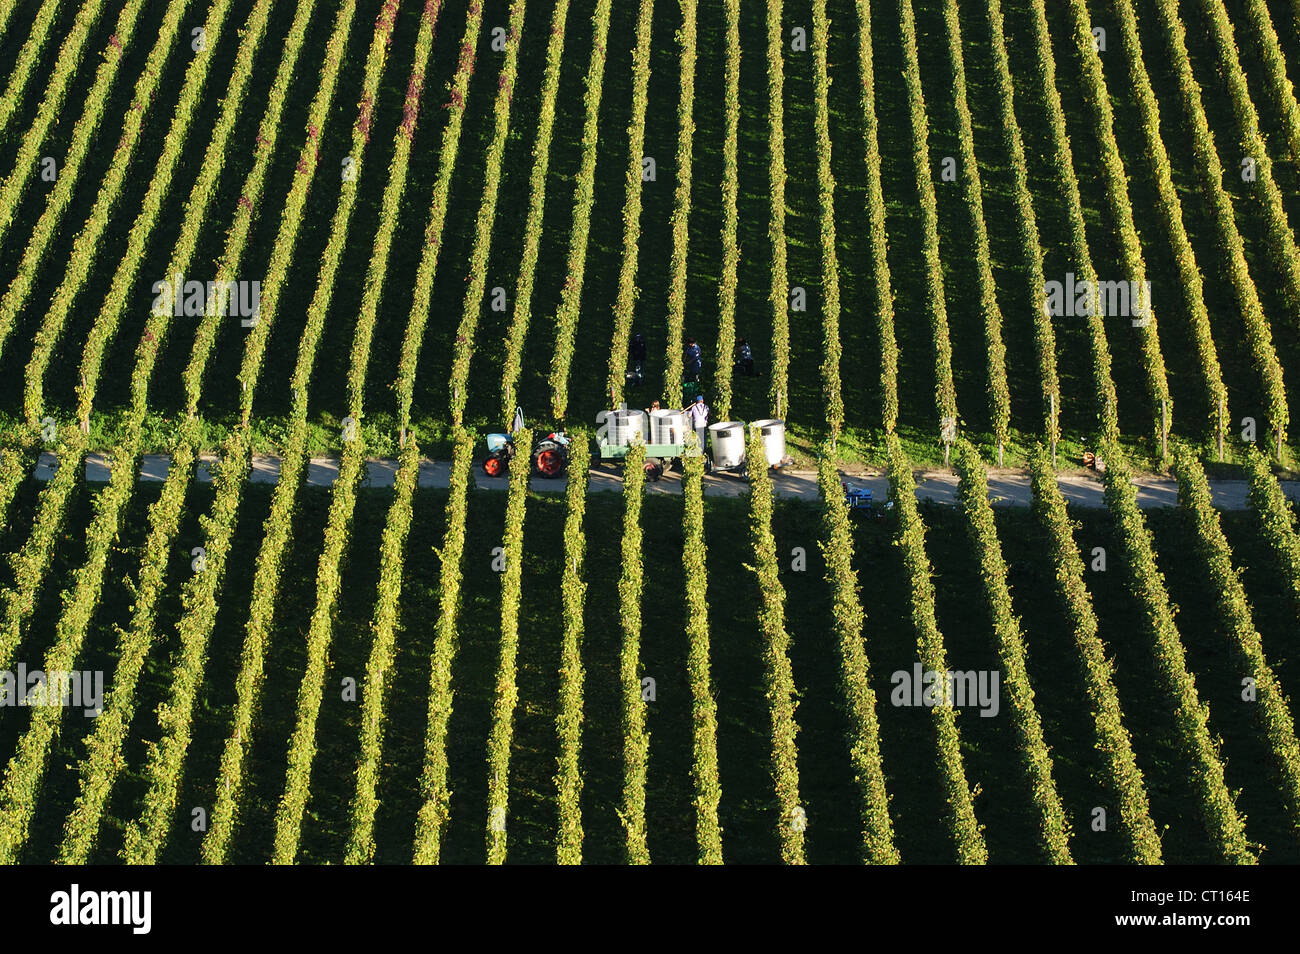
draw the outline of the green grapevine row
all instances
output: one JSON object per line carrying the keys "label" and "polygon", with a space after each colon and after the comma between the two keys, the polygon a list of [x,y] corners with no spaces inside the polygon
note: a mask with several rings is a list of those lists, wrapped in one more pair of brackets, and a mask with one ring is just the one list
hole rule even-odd
{"label": "green grapevine row", "polygon": [[1187,669],[1185,654],[1161,571],[1156,566],[1152,536],[1138,508],[1130,471],[1116,444],[1104,442],[1101,453],[1107,465],[1103,476],[1105,497],[1128,563],[1127,583],[1142,609],[1154,643],[1153,647],[1164,689],[1174,706],[1183,756],[1188,766],[1192,785],[1201,803],[1201,816],[1216,849],[1227,862],[1253,864],[1258,860],[1246,839],[1244,824],[1236,810],[1233,797],[1224,780],[1224,768],[1208,726],[1209,707],[1200,702],[1192,675]]}
{"label": "green grapevine row", "polygon": [[820,545],[827,566],[826,577],[832,588],[832,611],[839,640],[843,689],[851,722],[849,753],[855,777],[861,792],[864,860],[873,864],[898,864],[901,859],[895,844],[881,753],[875,691],[871,688],[869,662],[865,651],[863,633],[865,618],[857,578],[852,566],[853,556],[852,526],[840,476],[836,469],[833,456],[827,446],[819,459],[819,481],[822,499],[823,538]]}
{"label": "green grapevine row", "polygon": [[934,361],[937,415],[942,429],[944,421],[959,422],[952,365],[952,354],[941,264],[936,196],[930,166],[929,129],[919,67],[912,0],[899,0],[900,27],[904,57],[904,74],[910,111],[913,168],[920,205],[923,233],[923,254],[926,275],[925,306],[930,325],[935,353]]}
{"label": "green grapevine row", "polygon": [[375,32],[367,57],[357,121],[352,126],[353,175],[343,182],[316,285],[300,341],[297,360],[291,379],[292,413],[280,471],[257,560],[239,673],[236,680],[236,705],[232,728],[223,750],[208,833],[201,847],[205,863],[222,863],[235,828],[244,778],[244,760],[252,743],[253,723],[258,708],[265,657],[281,580],[282,563],[290,541],[300,481],[307,462],[307,399],[318,347],[349,228],[369,135],[371,110],[383,74],[398,0],[387,0],[376,19]]}
{"label": "green grapevine row", "polygon": [[722,864],[723,859],[718,807],[721,797],[717,752],[717,708],[711,685],[707,582],[707,552],[704,529],[703,481],[704,457],[698,454],[685,457],[682,484],[684,504],[684,532],[683,557],[686,585],[686,634],[689,646],[687,663],[693,702],[693,773],[695,788],[696,831],[700,864]]}
{"label": "green grapevine row", "polygon": [[962,191],[973,237],[978,274],[979,304],[984,326],[988,363],[987,389],[994,440],[1001,464],[1003,447],[1009,438],[1010,418],[1010,397],[1006,369],[1006,352],[1002,329],[1002,315],[997,298],[987,231],[983,208],[984,194],[975,151],[971,112],[967,101],[966,78],[960,25],[956,0],[943,0],[950,67],[954,78],[954,91],[957,113]]}
{"label": "green grapevine row", "polygon": [[558,0],[553,12],[547,49],[546,68],[542,84],[541,103],[533,152],[534,158],[528,185],[529,205],[524,228],[524,245],[519,264],[514,307],[506,338],[506,353],[502,370],[502,420],[510,419],[516,405],[515,390],[521,370],[523,350],[531,314],[531,303],[544,215],[546,188],[556,101],[563,53],[568,0]]}
{"label": "green grapevine row", "polygon": [[719,319],[716,342],[714,388],[714,405],[719,421],[729,420],[731,415],[733,354],[736,340],[735,318],[737,281],[740,253],[737,237],[738,223],[738,138],[740,114],[739,82],[741,53],[739,27],[739,0],[724,0],[726,23],[726,54],[724,104],[723,176],[721,185],[723,222],[721,233],[723,257],[718,297]]}
{"label": "green grapevine row", "polygon": [[1185,38],[1185,28],[1180,17],[1176,0],[1155,0],[1156,17],[1176,70],[1184,112],[1190,121],[1192,136],[1192,157],[1201,192],[1209,201],[1220,247],[1226,250],[1227,269],[1245,328],[1245,336],[1267,406],[1268,422],[1284,435],[1289,421],[1289,412],[1281,365],[1274,347],[1270,325],[1264,313],[1245,255],[1243,239],[1238,229],[1231,196],[1224,184],[1224,172],[1203,105],[1200,87],[1193,74]]}
{"label": "green grapevine row", "polygon": [[1138,767],[1113,680],[1114,667],[1098,634],[1098,621],[1084,579],[1085,568],[1073,536],[1072,527],[1048,452],[1041,445],[1030,457],[1033,508],[1048,537],[1058,594],[1066,612],[1083,665],[1086,690],[1094,721],[1097,748],[1105,760],[1108,781],[1119,800],[1119,826],[1130,846],[1130,860],[1136,864],[1158,864],[1161,860],[1161,842],[1149,813],[1148,797],[1142,774]]}
{"label": "green grapevine row", "polygon": [[819,229],[822,273],[823,355],[821,374],[826,422],[833,445],[837,441],[844,422],[844,408],[841,385],[840,292],[834,218],[834,179],[831,167],[831,145],[828,97],[830,83],[827,66],[827,45],[830,26],[826,13],[825,0],[815,0],[812,15],[812,48],[814,56],[814,119],[817,143],[820,224]]}
{"label": "green grapevine row", "polygon": [[1069,827],[1052,772],[1052,761],[1044,739],[1041,721],[1034,703],[1034,694],[1028,675],[1024,641],[1015,612],[1007,579],[1008,568],[1004,559],[988,494],[987,475],[984,465],[973,445],[963,440],[958,443],[954,461],[960,478],[958,493],[970,541],[979,561],[984,592],[994,629],[994,637],[1003,675],[1003,684],[1009,692],[1012,717],[1038,817],[1039,836],[1046,856],[1054,864],[1073,864],[1069,848]]}
{"label": "green grapevine row", "polygon": [[[1107,203],[1117,231],[1124,270],[1134,288],[1143,289],[1148,275],[1128,193],[1128,179],[1115,137],[1113,111],[1103,74],[1100,56],[1095,46],[1090,19],[1084,0],[1070,0],[1073,41],[1081,59],[1084,95],[1089,107],[1092,130],[1099,145]],[[1138,323],[1141,333],[1143,361],[1147,387],[1153,410],[1153,435],[1155,444],[1160,446],[1173,422],[1173,403],[1159,342],[1154,304],[1145,293],[1139,292],[1145,308]]]}
{"label": "green grapevine row", "polygon": [[1260,131],[1259,116],[1251,98],[1233,34],[1233,28],[1221,0],[1200,0],[1200,8],[1210,27],[1214,42],[1219,74],[1226,80],[1239,143],[1243,155],[1254,160],[1257,179],[1255,192],[1261,213],[1266,221],[1267,238],[1264,242],[1276,269],[1282,275],[1286,300],[1293,323],[1300,323],[1300,249],[1287,219],[1281,192],[1272,174],[1272,162]]}
{"label": "green grapevine row", "polygon": [[[24,410],[30,424],[38,421],[44,409],[43,380],[68,316],[92,271],[99,245],[126,180],[148,106],[128,111],[127,120],[90,214],[74,242],[62,281],[46,307],[25,372]],[[140,211],[130,229],[127,253],[110,284],[110,289],[132,285],[144,248],[161,211],[207,79],[208,68],[221,37],[230,1],[214,0],[203,28],[207,41],[190,62],[174,113]],[[161,60],[143,74],[135,88],[134,103],[150,103],[161,77]],[[98,345],[105,348],[115,332],[115,320],[109,328],[96,326]],[[248,32],[259,40],[261,32],[254,23]],[[264,28],[266,10],[262,10],[261,22]]]}
{"label": "green grapevine row", "polygon": [[875,298],[875,313],[882,354],[881,384],[883,424],[886,434],[895,432],[899,412],[897,372],[898,352],[894,327],[893,295],[887,253],[886,213],[881,180],[881,158],[878,141],[878,122],[875,107],[875,87],[870,0],[856,0],[858,16],[859,68],[861,83],[861,105],[864,118],[864,138],[867,185],[866,206]]}
{"label": "green grapevine row", "polygon": [[[944,642],[935,617],[935,591],[930,563],[925,548],[925,529],[916,504],[914,479],[909,461],[898,438],[892,434],[887,436],[892,501],[898,510],[899,530],[898,545],[902,548],[904,564],[911,583],[912,622],[917,632],[919,658],[926,671],[942,674],[948,672]],[[955,711],[951,704],[936,704],[931,710],[935,725],[938,750],[938,763],[951,816],[948,825],[954,839],[958,861],[963,864],[987,864],[988,854],[982,829],[974,814],[973,793],[967,781]]]}
{"label": "green grapevine row", "polygon": [[3,95],[0,95],[0,132],[4,129],[21,99],[28,80],[50,33],[60,0],[43,0],[41,7],[37,12],[28,37],[19,52]]}
{"label": "green grapevine row", "polygon": [[509,469],[509,486],[502,551],[505,566],[501,582],[500,658],[497,674],[491,727],[488,742],[488,822],[486,834],[488,864],[505,863],[507,845],[506,828],[508,808],[510,756],[518,694],[516,677],[519,636],[518,625],[522,579],[525,515],[530,468],[523,463],[530,460],[533,436],[531,430],[523,429],[515,434],[519,464]]}
{"label": "green grapevine row", "polygon": [[558,864],[572,865],[581,864],[583,836],[581,802],[583,783],[581,768],[584,666],[582,660],[582,643],[584,631],[583,610],[587,588],[583,578],[586,545],[583,528],[590,461],[590,445],[585,434],[577,434],[571,446],[566,491],[566,519],[564,529],[564,567],[561,584],[564,627],[561,642],[559,705],[557,730],[560,746],[556,777],[559,824],[556,851]]}
{"label": "green grapevine row", "polygon": [[786,628],[784,610],[785,592],[779,577],[776,544],[772,529],[773,493],[762,437],[755,427],[748,436],[746,454],[750,488],[750,523],[755,562],[753,569],[758,582],[762,601],[758,621],[764,640],[765,682],[771,717],[771,768],[779,814],[778,833],[783,861],[788,864],[805,864],[804,844],[807,814],[800,802],[797,751],[796,688],[789,656],[789,634]]}
{"label": "green grapevine row", "polygon": [[632,114],[629,126],[629,150],[625,180],[624,225],[621,263],[614,309],[614,331],[612,337],[608,386],[615,406],[622,402],[628,352],[638,290],[636,284],[642,204],[643,163],[648,84],[650,75],[650,46],[654,0],[640,0],[636,32],[637,41],[633,53],[633,79]]}
{"label": "green grapevine row", "polygon": [[[355,507],[357,486],[363,465],[364,440],[360,432],[345,444],[340,470],[334,484],[324,540],[317,568],[316,599],[307,635],[307,666],[299,689],[295,727],[289,747],[284,789],[276,815],[272,863],[291,864],[296,858],[309,791],[329,647],[332,639],[334,611],[341,585],[341,570]],[[394,150],[380,208],[380,225],[374,239],[352,345],[347,380],[349,417],[358,422],[362,419],[366,372],[379,308],[387,278],[387,264],[408,176],[411,148],[420,109],[425,68],[433,45],[434,5],[426,6],[417,38],[415,64],[405,94],[403,118],[394,135]],[[482,17],[482,6],[473,2],[468,9],[458,74],[472,69],[474,51]],[[407,327],[408,341],[415,317],[418,300]],[[465,51],[470,50],[468,66]]]}
{"label": "green grapevine row", "polygon": [[569,373],[576,336],[590,232],[590,221],[595,199],[595,174],[598,152],[598,122],[602,91],[610,16],[611,0],[598,0],[593,16],[594,32],[592,49],[585,84],[585,115],[582,136],[582,158],[574,194],[574,213],[569,242],[565,281],[560,302],[555,316],[556,338],[550,376],[553,417],[563,421],[567,410]]}
{"label": "green grapevine row", "polygon": [[1033,51],[1036,85],[1044,91],[1052,142],[1051,168],[1068,213],[1070,254],[1080,282],[1087,281],[1094,292],[1087,320],[1093,365],[1093,388],[1098,404],[1097,420],[1102,434],[1111,437],[1118,436],[1117,396],[1111,368],[1112,362],[1102,317],[1097,306],[1097,277],[1088,244],[1082,202],[1057,81],[1045,9],[1044,0],[1032,0]]}
{"label": "green grapevine row", "polygon": [[1259,520],[1262,535],[1273,553],[1284,579],[1289,585],[1298,606],[1300,606],[1300,535],[1296,532],[1293,512],[1277,480],[1273,474],[1267,458],[1254,447],[1248,447],[1246,453],[1246,467],[1249,480],[1249,498]]}
{"label": "green grapevine row", "polygon": [[1015,113],[1014,92],[1004,32],[1000,0],[988,0],[987,8],[999,106],[999,121],[1003,145],[1011,166],[1019,243],[1023,254],[1023,273],[1028,284],[1027,297],[1031,303],[1036,351],[1043,394],[1044,429],[1046,438],[1053,444],[1061,437],[1059,423],[1061,396],[1056,350],[1056,337],[1046,300],[1043,252],[1032,197],[1028,183],[1028,169],[1023,138]]}
{"label": "green grapevine row", "polygon": [[1249,603],[1239,572],[1233,566],[1231,550],[1222,530],[1219,516],[1213,505],[1209,485],[1202,467],[1193,454],[1184,447],[1174,460],[1181,504],[1190,514],[1196,527],[1199,550],[1207,565],[1223,627],[1230,633],[1234,650],[1246,664],[1255,684],[1259,706],[1258,712],[1277,763],[1286,808],[1293,826],[1300,826],[1300,745],[1297,741],[1294,723],[1280,684],[1265,656],[1259,632],[1255,628]]}
{"label": "green grapevine row", "polygon": [[432,653],[426,741],[420,788],[423,800],[418,813],[415,835],[414,864],[437,864],[440,857],[441,841],[450,813],[450,799],[447,736],[453,701],[452,669],[457,643],[457,622],[461,599],[462,566],[466,534],[467,499],[475,438],[472,433],[459,428],[456,432],[450,478],[447,525],[441,550],[435,550],[440,562],[438,587],[439,607]]}
{"label": "green grapevine row", "polygon": [[681,92],[678,103],[678,135],[675,166],[676,178],[673,213],[671,218],[672,232],[668,301],[667,334],[664,392],[668,406],[676,407],[682,404],[683,351],[683,326],[685,321],[689,224],[691,206],[696,56],[696,0],[680,0],[683,22],[677,38],[680,45],[679,74]]}
{"label": "green grapevine row", "polygon": [[[72,195],[82,161],[90,147],[90,141],[105,108],[122,52],[111,46],[88,100],[88,105],[73,130],[69,152],[59,173],[55,186],[24,250],[17,272],[0,302],[0,349],[14,328]],[[122,137],[114,154],[116,161],[130,156],[144,115],[147,111],[189,0],[172,0],[162,23],[159,38],[150,52],[145,68],[134,88],[132,102],[124,119]],[[119,182],[125,171],[120,164],[110,164],[103,186],[116,196],[115,179]],[[5,202],[5,195],[0,195],[0,234],[4,231],[12,214]],[[6,183],[18,182],[21,178],[22,166]],[[128,6],[123,13],[139,7],[137,3]],[[130,30],[135,26],[133,17],[127,25]]]}
{"label": "green grapevine row", "polygon": [[621,818],[626,834],[628,864],[650,864],[650,859],[646,842],[645,801],[649,738],[646,728],[646,708],[643,698],[640,664],[640,647],[642,631],[642,586],[643,580],[641,515],[644,481],[645,444],[633,444],[626,457],[623,490],[625,510],[621,554],[621,572],[618,589],[622,634],[620,669],[624,740],[624,770]]}
{"label": "green grapevine row", "polygon": [[[0,240],[7,235],[27,183],[35,168],[46,135],[60,113],[67,90],[77,69],[82,63],[81,51],[101,12],[104,0],[86,0],[58,51],[53,72],[49,78],[35,118],[20,142],[14,169],[0,187]],[[78,166],[107,102],[107,95],[116,77],[117,67],[124,50],[129,43],[143,4],[138,0],[123,7],[97,70],[95,82],[87,96],[87,107],[75,125],[68,156],[59,170],[60,178],[70,179],[63,192],[70,193]],[[70,195],[60,199],[57,185],[50,202],[66,202]]]}
{"label": "green grapevine row", "polygon": [[784,88],[782,30],[783,0],[767,0],[767,61],[769,129],[769,191],[770,211],[768,229],[772,260],[769,300],[772,311],[772,373],[769,395],[773,415],[779,417],[788,412],[789,335],[789,286],[787,270],[787,245],[785,229],[785,195],[786,173],[784,154]]}
{"label": "green grapevine row", "polygon": [[[469,374],[478,319],[487,278],[488,261],[504,152],[510,123],[510,108],[517,77],[517,62],[525,9],[524,0],[516,0],[511,9],[505,56],[494,106],[494,134],[484,162],[485,178],[470,261],[469,284],[464,300],[462,317],[456,337],[451,375],[451,420],[457,424],[461,422],[468,393]],[[404,364],[398,377],[399,419],[404,427],[409,419],[410,389],[414,382],[414,366]],[[450,123],[440,153],[440,200],[437,215],[445,215],[445,196],[450,187],[450,164],[446,165],[445,180],[442,174],[449,153],[452,158],[456,154],[455,140],[449,141]],[[453,106],[453,124],[459,126],[462,113]]]}

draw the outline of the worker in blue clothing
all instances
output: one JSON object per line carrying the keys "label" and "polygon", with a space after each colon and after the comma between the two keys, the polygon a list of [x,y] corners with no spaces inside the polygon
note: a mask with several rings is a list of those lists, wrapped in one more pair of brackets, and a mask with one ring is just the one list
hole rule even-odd
{"label": "worker in blue clothing", "polygon": [[742,374],[746,376],[755,376],[753,353],[750,346],[745,339],[739,338],[737,346],[737,352],[735,364],[736,369]]}
{"label": "worker in blue clothing", "polygon": [[693,338],[688,338],[684,350],[684,361],[687,380],[692,381],[698,381],[702,369],[703,355],[702,350]]}

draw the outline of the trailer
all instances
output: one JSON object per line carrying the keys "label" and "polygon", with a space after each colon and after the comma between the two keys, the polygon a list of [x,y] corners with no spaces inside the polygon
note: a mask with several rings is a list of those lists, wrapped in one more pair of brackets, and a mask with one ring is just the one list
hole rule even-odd
{"label": "trailer", "polygon": [[[688,455],[688,445],[683,444],[644,444],[646,455],[643,466],[646,477],[653,481],[657,481],[675,466],[680,473],[682,469],[682,459]],[[625,459],[632,445],[622,445],[610,444],[602,441],[597,444],[597,454],[601,463],[618,461]],[[713,469],[712,461],[709,455],[700,452],[704,459],[705,473],[711,473]]]}

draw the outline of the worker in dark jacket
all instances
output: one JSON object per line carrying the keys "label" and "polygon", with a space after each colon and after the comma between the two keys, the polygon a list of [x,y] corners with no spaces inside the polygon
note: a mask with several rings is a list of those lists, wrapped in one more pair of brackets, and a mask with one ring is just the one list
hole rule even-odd
{"label": "worker in dark jacket", "polygon": [[647,348],[644,336],[640,333],[636,333],[632,336],[629,346],[629,354],[630,366],[625,373],[626,384],[630,387],[640,386],[644,379],[644,366],[647,355]]}
{"label": "worker in dark jacket", "polygon": [[744,338],[739,338],[737,348],[736,367],[739,372],[746,376],[754,376],[754,361],[751,347]]}
{"label": "worker in dark jacket", "polygon": [[687,379],[691,381],[697,381],[702,370],[703,355],[702,350],[693,338],[688,338],[684,350],[684,362]]}

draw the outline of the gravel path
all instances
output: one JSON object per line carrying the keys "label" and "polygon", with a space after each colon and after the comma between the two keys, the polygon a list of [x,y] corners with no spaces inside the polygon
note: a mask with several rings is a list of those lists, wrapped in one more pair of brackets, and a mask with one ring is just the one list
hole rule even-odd
{"label": "gravel path", "polygon": [[[996,471],[989,474],[989,494],[994,505],[1026,507],[1031,503],[1029,474],[1019,471]],[[1068,503],[1084,507],[1104,508],[1101,480],[1088,473],[1062,473],[1057,481]],[[944,505],[956,505],[958,480],[955,474],[941,471],[925,471],[917,474],[917,498]],[[1142,477],[1135,479],[1139,506],[1146,508],[1177,506],[1177,484],[1169,478]],[[817,474],[811,470],[774,473],[773,480],[776,495],[807,500],[818,500]],[[1213,503],[1221,509],[1238,510],[1247,508],[1247,481],[1227,479],[1212,482]],[[399,462],[391,459],[370,459],[363,477],[363,486],[375,488],[392,487]],[[329,488],[338,477],[338,458],[312,458],[307,469],[307,486]],[[705,494],[721,496],[742,496],[748,485],[743,478],[730,474],[716,474],[705,477]],[[450,462],[425,460],[420,465],[419,487],[446,488],[449,483]],[[280,460],[272,456],[254,455],[249,482],[273,484],[279,480]],[[590,471],[590,492],[622,492],[620,471],[607,465]],[[885,474],[844,475],[850,486],[870,489],[876,503],[887,500],[889,489]],[[140,481],[164,481],[171,460],[165,455],[147,455],[142,459]],[[86,479],[92,483],[106,483],[109,478],[109,458],[94,452],[86,457]],[[671,472],[658,482],[646,482],[646,492],[654,494],[681,494],[680,474]],[[58,464],[54,453],[42,452],[33,475],[37,481],[50,480]],[[507,478],[488,478],[475,468],[475,485],[481,490],[506,490]],[[533,478],[531,488],[540,492],[563,492],[566,480]],[[209,464],[216,458],[209,456],[200,459],[196,478],[201,482],[210,482]],[[1300,501],[1300,481],[1282,481],[1282,488],[1289,499]]]}

